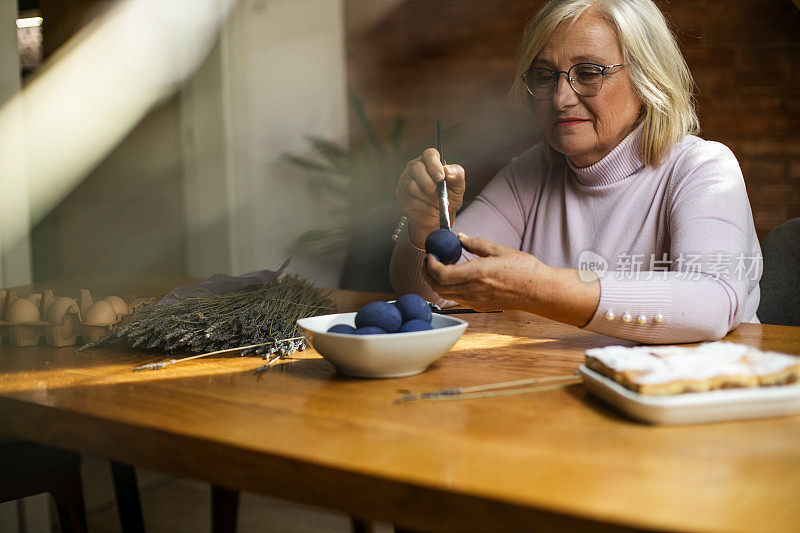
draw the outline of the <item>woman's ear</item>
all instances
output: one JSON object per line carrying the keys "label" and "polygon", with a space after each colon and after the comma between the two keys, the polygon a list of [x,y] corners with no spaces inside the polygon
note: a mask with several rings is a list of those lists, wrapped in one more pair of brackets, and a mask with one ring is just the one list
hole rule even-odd
{"label": "woman's ear", "polygon": [[641,97],[641,96],[636,95],[640,98],[640,107],[639,112],[637,118],[637,125],[643,120],[645,116],[646,110],[645,104]]}

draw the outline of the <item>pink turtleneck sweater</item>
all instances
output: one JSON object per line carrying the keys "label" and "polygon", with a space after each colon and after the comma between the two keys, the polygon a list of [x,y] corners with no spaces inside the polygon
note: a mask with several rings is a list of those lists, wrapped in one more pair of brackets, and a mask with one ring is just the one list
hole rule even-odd
{"label": "pink turtleneck sweater", "polygon": [[[550,266],[596,271],[600,276],[601,297],[597,309],[585,329],[611,336],[647,343],[692,342],[719,339],[741,322],[756,322],[762,264],[760,250],[740,166],[732,152],[722,144],[688,136],[671,148],[658,167],[644,167],[640,156],[641,128],[636,129],[598,163],[579,169],[568,162],[547,160],[541,146],[535,146],[510,162],[455,220],[453,230],[528,252]],[[424,251],[414,246],[404,231],[396,244],[391,263],[391,279],[397,294],[415,292],[440,305],[452,305],[434,294],[422,277]]]}

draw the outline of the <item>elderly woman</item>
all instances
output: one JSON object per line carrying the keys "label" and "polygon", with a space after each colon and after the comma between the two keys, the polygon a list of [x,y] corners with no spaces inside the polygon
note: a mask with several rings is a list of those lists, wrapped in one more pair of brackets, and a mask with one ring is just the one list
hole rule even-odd
{"label": "elderly woman", "polygon": [[553,0],[527,25],[520,49],[515,90],[529,97],[543,141],[510,162],[453,222],[465,250],[459,264],[445,265],[423,251],[426,236],[438,227],[436,183],[445,179],[450,193],[451,218],[461,208],[465,186],[465,170],[457,164],[442,165],[434,148],[409,163],[398,181],[397,198],[409,221],[396,244],[391,265],[391,279],[397,293],[416,292],[441,305],[462,304],[480,310],[516,308],[607,335],[649,343],[688,342],[719,339],[741,322],[757,322],[761,257],[741,170],[732,152],[723,145],[696,137],[698,122],[693,105],[691,75],[660,10],[649,0]]}

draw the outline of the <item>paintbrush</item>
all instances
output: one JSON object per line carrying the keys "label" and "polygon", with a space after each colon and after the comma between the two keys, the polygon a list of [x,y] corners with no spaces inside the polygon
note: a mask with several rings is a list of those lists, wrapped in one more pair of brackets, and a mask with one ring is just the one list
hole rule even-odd
{"label": "paintbrush", "polygon": [[[426,252],[433,255],[444,264],[454,264],[459,260],[462,254],[462,246],[460,240],[451,230],[451,225],[446,177],[436,184],[437,188],[438,201],[439,229],[435,230],[428,235],[425,242],[425,248]],[[436,144],[442,166],[446,165],[443,150],[442,131],[441,122],[437,120],[436,137]]]}
{"label": "paintbrush", "polygon": [[419,393],[407,393],[395,399],[395,403],[401,403],[423,399],[428,400],[464,399],[482,397],[498,396],[528,392],[551,390],[581,383],[581,379],[576,374],[542,377],[466,387],[457,387]]}
{"label": "paintbrush", "polygon": [[[451,224],[449,212],[449,205],[446,179],[442,179],[437,185],[437,190],[439,205],[439,217],[440,229],[451,231]],[[439,154],[440,160],[443,167],[446,165],[443,150],[443,142],[441,122],[437,120],[436,129],[436,148]]]}

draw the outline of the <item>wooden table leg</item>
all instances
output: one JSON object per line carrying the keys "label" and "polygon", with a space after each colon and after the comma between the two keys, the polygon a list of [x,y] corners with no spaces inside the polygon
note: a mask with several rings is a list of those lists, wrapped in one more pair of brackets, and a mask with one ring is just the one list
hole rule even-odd
{"label": "wooden table leg", "polygon": [[61,530],[65,533],[84,533],[88,530],[85,510],[80,467],[64,470],[57,477],[57,484],[50,491],[55,503],[59,519]]}
{"label": "wooden table leg", "polygon": [[111,461],[111,466],[119,518],[122,532],[125,533],[145,533],[141,503],[136,478],[136,473],[134,467],[128,464]]}
{"label": "wooden table leg", "polygon": [[374,522],[357,517],[351,515],[351,521],[352,529],[353,533],[374,533],[375,529],[375,525]]}
{"label": "wooden table leg", "polygon": [[239,491],[216,486],[212,486],[212,533],[235,533],[237,526],[237,519],[239,495]]}

